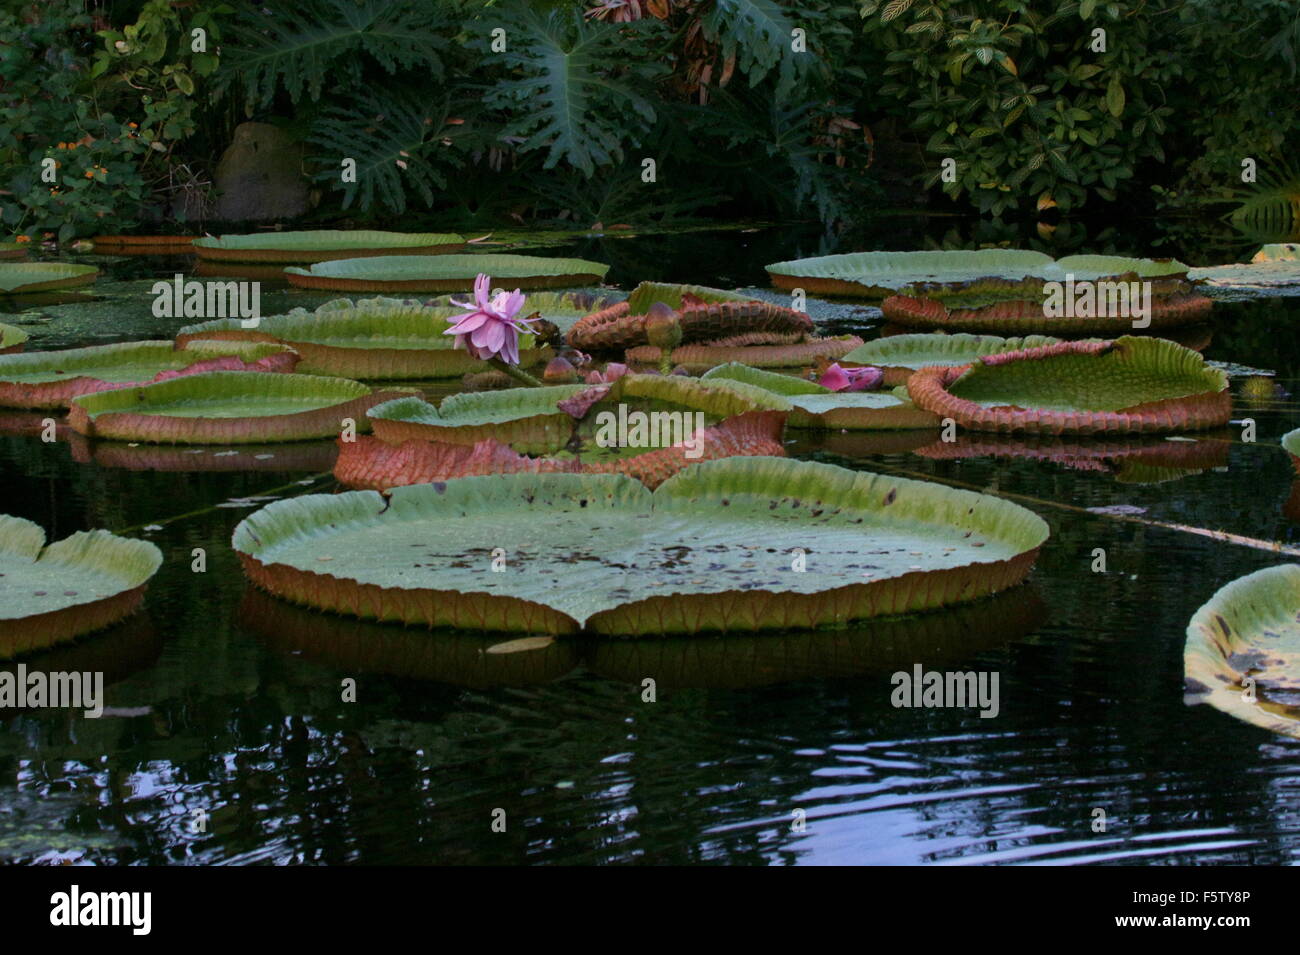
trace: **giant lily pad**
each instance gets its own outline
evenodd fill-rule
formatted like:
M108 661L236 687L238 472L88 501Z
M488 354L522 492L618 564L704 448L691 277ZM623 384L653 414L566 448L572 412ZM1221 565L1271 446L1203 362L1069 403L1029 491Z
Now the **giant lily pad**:
M454 252L463 248L466 242L462 236L453 234L406 233L366 230L319 230L315 231L295 231L234 235L224 235L219 238L208 236L193 240L193 247L201 259L243 262L313 263L333 260L383 256L424 255Z
M18 260L25 259L27 254L27 244L22 243L16 242L0 242L0 260Z
M1170 284L1160 287L1165 294L1182 286L1188 267L1176 261L1088 255L1071 256L1055 261L1044 253L1021 250L986 249L980 250L850 253L788 261L766 267L774 286L787 289L800 288L816 294L882 298L907 290L940 294L991 294L1003 297L1028 296L1041 299L1043 284L1048 281L1064 282L1069 274L1077 281L1117 280L1123 278L1157 280Z
M92 249L95 253L118 256L171 255L187 255L192 253L193 236L162 235L104 235L91 238Z
M1006 500L936 485L780 458L750 457L707 462L684 470L653 491L622 475L510 474L396 488L387 497L371 490L276 501L241 522L231 542L255 584L286 599L345 614L438 627L553 633L639 634L813 627L964 602L1010 587L1025 577L1049 531L1043 519ZM504 548L507 570L493 571L493 554Z
M394 444L409 440L422 440L464 445L473 445L487 438L510 444L524 451L547 452L563 447L572 435L574 418L557 404L582 392L589 386L577 384L462 393L449 396L437 407L419 397L402 398L373 407L368 413L375 436Z
M14 516L0 515L0 658L10 658L107 627L139 609L147 583L161 565L162 553L151 543L119 537L103 530L76 533L48 546L41 526Z
M1224 372L1208 366L1198 353L1161 339L1126 336L1113 341L1068 342L983 357L968 367L926 367L912 375L906 389L917 406L972 430L1041 433L1129 433L1191 430L1227 424L1232 406Z
M1276 733L1300 737L1300 622L1300 565L1288 564L1261 570L1227 584L1195 613L1188 628L1183 658L1188 703L1205 702L1241 720Z
M358 300L336 299L313 310L295 309L287 314L264 318L252 329L244 327L240 319L219 319L181 328L176 340L183 344L198 339L277 342L293 348L301 357L299 372L371 380L411 380L455 377L490 367L464 350L455 348L454 336L445 335L451 317L465 311L458 308L435 308L397 299L379 298ZM534 336L525 333L520 339L520 367L529 367L550 358L551 350L537 346Z
M170 341L143 341L0 357L0 406L33 409L62 409L77 395L129 387L186 375L222 370L292 372L299 358L294 351L273 343L192 340L179 350Z
M1249 264L1231 264L1191 269L1188 277L1209 286L1226 290L1257 291L1280 293L1300 286L1300 243L1279 243L1263 246L1254 256Z
M811 365L820 359L834 360L851 352L862 344L862 339L851 335L824 338L808 337L795 342L775 344L751 344L744 341L744 336L715 343L683 345L672 350L671 363L693 373L702 372L724 363L737 363L759 368L792 368ZM659 362L661 353L659 348L648 344L627 349L625 356L627 362L633 364L655 364Z
M576 457L526 457L498 440L486 439L471 446L409 439L397 446L375 437L362 437L351 443L340 442L335 478L352 488L382 490L398 486L450 480L454 478L507 473L613 473L630 475L652 489L677 472L702 461L737 456L784 456L782 437L785 413L774 411L756 411L735 416L691 436L691 448L678 444L610 460L583 461Z
M366 385L345 379L294 374L266 374L236 371L219 371L181 377L149 385L84 395L72 401L68 419L70 427L84 435L113 440L162 443L241 444L304 440L338 435L350 418L359 434L369 426L364 413L374 405L406 394L399 391L373 391Z
M26 331L16 326L0 323L0 355L22 353L29 336Z
M567 333L569 344L583 351L622 350L648 344L645 322L650 309L657 303L665 304L676 313L681 327L682 341L692 343L725 338L741 334L762 332L792 335L799 341L812 332L814 324L806 314L767 302L756 300L739 293L698 286L646 282L637 286L626 301L616 303L584 317Z
M477 274L487 273L500 285L528 289L592 285L603 279L610 266L584 260L501 254L454 254L434 256L390 256L322 262L308 268L288 267L284 272L290 284L307 288L347 291L409 292L432 291L465 291L471 289Z
M1102 290L1095 309L1099 314L1049 316L1041 301L1017 299L960 307L935 298L898 295L886 298L880 307L888 322L906 327L947 331L1035 333L1046 332L1062 335L1085 335L1124 333L1139 327L1133 323L1143 321L1141 328L1156 330L1204 322L1212 309L1213 301L1205 296L1182 294L1151 299L1149 313L1140 319L1135 316L1126 298L1111 298ZM1112 290L1127 289L1120 283L1113 283Z
M959 333L955 334L903 334L876 339L853 350L839 359L842 365L879 367L884 373L883 384L891 386L904 384L918 368L933 366L955 367L969 364L982 356L1054 344L1060 339L1044 336L1006 337Z
M787 426L794 428L866 430L888 430L937 427L938 419L914 406L906 397L889 392L834 392L817 384L794 377L734 364L729 364L713 369L700 379L638 375L626 376L623 394L656 398L715 414L734 414L748 402L752 408L787 411Z
M0 262L0 294L9 295L36 293L83 286L94 282L99 273L96 267L87 265L77 265L53 262Z

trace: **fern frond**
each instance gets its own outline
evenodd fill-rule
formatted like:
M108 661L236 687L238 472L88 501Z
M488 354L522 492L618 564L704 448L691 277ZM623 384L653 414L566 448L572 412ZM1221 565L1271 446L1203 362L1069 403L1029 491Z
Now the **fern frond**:
M224 47L220 91L237 81L243 88L247 102L254 107L268 104L281 87L297 102L305 92L312 100L319 99L327 81L337 88L346 90L361 79L363 63L368 59L390 75L400 69L417 66L434 79L443 74L440 52L453 32L447 9L438 3L405 3L388 0L302 0L270 10L257 6L244 7Z
M328 107L315 120L307 140L316 147L312 159L323 168L314 178L344 192L343 209L355 203L362 212L379 205L399 214L406 210L408 197L414 193L429 207L433 202L435 188L445 187L445 178L435 164L434 150L444 149L441 140L447 114L445 107L429 108L429 97L417 91L385 96L364 92L349 105ZM347 157L356 161L356 182L342 182L341 163ZM450 166L446 159L436 165Z
M1300 171L1284 160L1267 164L1260 162L1264 168L1254 189L1239 191L1240 206L1230 214L1230 220L1236 228L1255 236L1274 237L1286 237L1300 232Z

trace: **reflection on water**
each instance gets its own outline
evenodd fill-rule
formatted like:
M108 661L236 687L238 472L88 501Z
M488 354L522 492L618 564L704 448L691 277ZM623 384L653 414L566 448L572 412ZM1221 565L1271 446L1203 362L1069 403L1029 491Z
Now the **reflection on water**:
M357 620L309 610L276 599L249 586L241 604L238 623L281 652L296 654L343 672L381 673L475 688L525 686L554 681L582 667L605 678L635 684L651 678L658 688L743 688L821 678L839 678L896 670L923 659L931 666L962 661L975 652L1021 639L1043 622L1047 609L1031 586L1020 587L974 604L897 619L883 618L847 630L705 636L657 639L543 638L528 646L510 637L441 631L432 632Z
M97 721L69 711L0 714L0 860L115 862L666 863L1295 862L1300 853L1300 744L1183 700L1183 648L1188 619L1224 582L1280 561L1276 553L1155 526L1170 523L1300 546L1300 524L1284 515L1295 472L1276 439L1300 423L1300 403L1280 396L1233 409L1256 422L1257 441L1244 444L1238 426L1184 449L1175 442L980 446L980 436L963 436L964 457L926 455L938 432L790 433L790 455L987 489L1035 508L1053 529L1029 585L986 604L929 617L922 625L877 621L851 631L643 642L556 641L541 648L488 654L499 642L340 621L271 600L247 587L228 542L235 524L262 501L331 487L327 446L277 446L265 470L223 471L125 446L41 442L31 422L0 422L0 510L41 522L52 540L94 526L152 539L167 558L147 594L148 616L42 658L51 669L105 669L109 714ZM761 282L761 263L822 251L781 233L617 242L615 282L671 278L719 285ZM186 320L154 320L140 298L175 262L108 258L93 306L49 306L17 316L29 330L60 347L170 334ZM1300 369L1300 301L1219 306L1207 358L1278 370L1292 394ZM993 671L1000 675L1000 716L982 720L975 709L895 709L890 674L917 662L928 669ZM1090 234L1087 251L1174 252L1180 248L1133 248L1124 235ZM326 296L266 290L264 312L320 303ZM1167 483L1122 483L1136 464L1180 473ZM923 244L923 235L892 229L867 248ZM1138 509L1150 524L1087 511L1117 505ZM494 807L507 810L507 833L489 830ZM1107 810L1108 833L1090 831L1096 807ZM196 809L209 814L206 833L190 831ZM656 701L645 702L642 679L655 675ZM206 571L192 570L194 548L207 552ZM1095 548L1106 551L1106 570L1093 573ZM794 810L806 813L805 831L791 831ZM342 700L347 679L356 680L356 702ZM611 261L597 247L568 250ZM857 331L877 334L866 310Z

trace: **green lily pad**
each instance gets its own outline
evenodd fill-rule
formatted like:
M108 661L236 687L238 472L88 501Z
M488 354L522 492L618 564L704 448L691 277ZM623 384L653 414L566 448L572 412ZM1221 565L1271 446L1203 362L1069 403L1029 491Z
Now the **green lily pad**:
M812 627L969 601L1019 583L1028 572L1049 531L1043 519L1010 501L946 487L782 458L744 457L701 463L672 476L653 492L623 475L508 474L397 488L386 497L370 490L275 501L238 525L232 543L254 584L295 602L362 617L442 627L546 633L587 632L616 635ZM492 570L499 549L504 551L505 571Z
M402 391L373 391L364 384L346 379L295 374L265 374L253 372L225 371L184 376L145 386L93 393L72 400L67 423L76 431L87 436L114 440L163 443L242 444L301 440L337 436L351 419L358 434L369 428L365 412L374 405L409 393Z
M377 256L424 255L457 251L465 246L464 237L455 234L405 233L368 230L319 230L276 232L198 238L193 240L193 248L202 259L244 262L314 263L323 261Z
M313 311L297 308L286 314L262 318L255 329L244 328L240 319L219 319L181 328L176 337L181 344L198 339L210 339L277 342L292 348L301 356L298 372L368 380L420 380L455 377L488 369L488 364L455 347L455 337L444 334L452 317L465 312L463 308L426 306L416 302L387 298L353 300L344 298L325 303ZM520 335L520 366L526 368L547 361L553 353L548 348L538 347L534 335Z
M742 394L752 395L751 389L758 389L783 399L788 403L788 412L787 424L790 428L865 430L900 430L937 427L940 423L935 416L918 408L905 396L888 391L874 392L835 392L816 383L790 376L737 364L726 364L710 370L698 382L704 386L742 387ZM686 394L686 403L692 399Z
M1090 255L1069 256L1056 261L1044 253L1022 250L987 249L962 251L876 252L841 254L776 263L767 267L770 278L778 288L801 288L816 294L882 298L904 291L921 291L933 294L989 294L1004 298L1023 293L1041 299L1043 283L1050 281L1064 282L1069 274L1077 281L1097 281L1131 275L1141 279L1183 279L1189 269L1178 261Z
M960 333L956 334L904 334L880 338L864 344L842 357L841 364L878 367L884 372L886 385L904 384L915 370L929 366L958 366L968 364L985 355L995 354L1056 343L1060 339L1038 335L1008 338L999 336Z
M7 354L15 354L21 352L29 338L28 332L20 328L9 324L0 323L0 355Z
M1062 342L1020 352L984 356L968 367L929 367L912 374L906 389L917 406L972 430L1035 433L1168 432L1226 425L1232 408L1227 378L1221 370L1208 366L1200 354L1163 339L1127 336L1111 341Z
M27 254L27 244L16 242L0 242L0 260L11 260L24 259Z
M1213 287L1229 290L1271 290L1283 292L1300 286L1300 243L1281 243L1262 246L1249 263L1237 263L1192 269L1189 273L1189 278Z
M0 294L25 294L77 287L93 283L100 273L95 266L45 262L0 262Z
M0 407L43 409L65 408L75 396L140 384L173 376L221 370L292 371L299 358L293 351L275 343L192 340L179 350L171 341L146 341L0 356Z
M421 440L468 445L491 439L507 444L524 453L550 453L564 446L572 435L574 418L557 406L558 402L568 399L591 386L576 384L461 393L449 396L438 407L419 397L400 398L371 408L368 413L375 436L393 445L408 440Z
M384 256L323 262L307 268L287 267L284 273L290 284L302 287L343 291L469 291L479 273L489 274L497 285L526 289L593 285L603 279L610 266L584 260L501 254L453 254L434 256Z
M161 564L162 553L151 543L119 537L103 530L75 533L61 541L47 545L44 531L38 524L16 517L0 514L0 658L8 658L59 643L108 626L136 611L141 604L145 586Z
M1185 682L1188 703L1207 703L1241 720L1279 734L1300 737L1300 601L1300 565L1288 564L1261 570L1227 584L1196 612L1188 627L1184 655Z

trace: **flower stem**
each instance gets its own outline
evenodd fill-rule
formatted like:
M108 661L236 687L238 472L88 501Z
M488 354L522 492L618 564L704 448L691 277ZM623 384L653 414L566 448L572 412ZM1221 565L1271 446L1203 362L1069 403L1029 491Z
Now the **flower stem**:
M532 387L543 387L543 383L531 375L516 366L508 364L499 358L494 357L487 359L488 364L510 376L525 385Z

